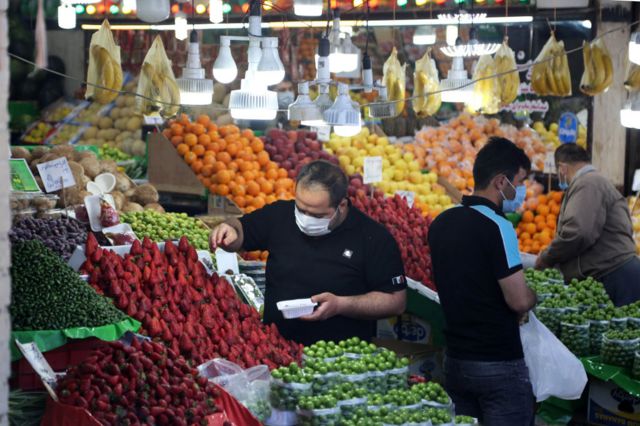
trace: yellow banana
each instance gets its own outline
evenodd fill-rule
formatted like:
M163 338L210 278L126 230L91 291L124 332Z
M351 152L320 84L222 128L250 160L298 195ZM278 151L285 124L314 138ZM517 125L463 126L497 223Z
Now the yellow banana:
M495 55L495 63L497 73L502 74L498 79L499 83L501 101L502 105L507 105L514 101L517 97L520 83L519 74L516 70L517 66L515 62L515 56L513 51L509 48L507 39L505 40L498 50Z

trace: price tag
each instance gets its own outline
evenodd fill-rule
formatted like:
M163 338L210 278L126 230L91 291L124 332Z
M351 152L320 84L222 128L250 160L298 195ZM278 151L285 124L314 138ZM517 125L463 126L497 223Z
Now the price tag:
M376 183L382 181L382 172L383 168L382 157L377 156L375 157L365 157L364 162L364 175L363 180L364 184Z
M239 266L237 256L235 253L230 253L223 250L217 247L215 254L218 272L222 274L226 274L230 271L232 271L232 274L239 274Z
M413 206L415 199L415 193L411 191L407 191L399 190L394 193L398 195L406 200L409 207L413 207Z
M11 176L11 185L13 191L22 192L35 192L40 193L41 191L36 181L34 176L25 159L9 159L9 164Z
M632 190L633 192L637 192L640 191L640 169L636 169L634 175L632 186Z
M152 115L148 116L146 114L143 118L144 122L144 125L153 126L160 126L164 124L164 121L160 115Z
M23 344L16 339L15 344L36 373L38 374L48 392L49 392L53 399L57 401L58 399L54 391L56 385L57 379L56 373L52 369L49 363L47 362L42 353L34 342Z
M553 152L548 152L545 158L543 172L546 174L556 174L556 169L555 160Z
M312 127L312 130L316 132L317 134L317 139L322 142L327 142L330 140L330 136L331 126L318 126L316 127Z
M37 167L44 184L46 192L52 192L76 185L76 183L71 170L68 164L66 157L62 157L58 159L44 163L38 164Z

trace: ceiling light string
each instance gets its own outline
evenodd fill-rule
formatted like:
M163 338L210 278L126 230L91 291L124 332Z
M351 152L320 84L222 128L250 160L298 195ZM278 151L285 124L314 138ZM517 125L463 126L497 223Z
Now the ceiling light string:
M58 76L100 89L124 95L129 95L138 97L168 106L179 106L172 103L150 98L134 92L130 92L122 90L117 90L99 85L100 84L90 83L80 78L75 77L44 67L38 67L36 63L20 56L9 52L8 55L13 58L33 66L38 69L45 71ZM640 24L640 19L624 25L603 32L593 39L593 41L603 38L612 33L626 29L638 24ZM401 100L391 101L387 102L392 103L405 102L426 97L451 90L450 88L445 90L439 90L423 94L423 95L409 97ZM522 69L516 70L519 72L524 71L536 65L552 61L557 56L563 56L558 54L522 66ZM512 72L516 72L515 70L508 70L508 71L497 73L493 75L471 81L468 85L472 85L477 82L506 75ZM579 52L583 50L583 46L579 46L564 53L568 55ZM214 110L229 111L229 108L222 107L218 108L213 104L209 107ZM366 103L359 106L362 108L368 107L374 103ZM279 112L285 112L288 110L284 109Z
M509 0L505 0L505 18L508 18L509 16ZM504 34L504 41L507 42L508 42L508 25L505 25Z

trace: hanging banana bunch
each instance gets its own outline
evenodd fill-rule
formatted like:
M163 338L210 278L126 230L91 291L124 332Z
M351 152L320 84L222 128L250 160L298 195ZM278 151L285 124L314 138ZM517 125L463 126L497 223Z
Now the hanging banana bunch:
M583 49L584 71L581 79L580 90L585 94L589 96L594 96L607 90L611 84L613 79L613 65L611 57L602 39L599 39L594 42L590 43L586 41L583 42Z
M494 59L497 73L501 74L498 78L500 93L501 105L504 106L511 104L517 97L519 92L520 80L519 73L517 70L514 51L509 47L507 37L504 41L496 53Z
M640 90L640 65L635 64L631 62L624 84L625 88L629 91L632 92Z
M383 69L383 73L384 85L387 89L388 93L388 99L391 101L403 101L395 103L396 115L397 116L403 112L405 105L404 98L405 100L406 76L406 65L401 65L397 56L398 54L396 48L394 47L390 56L384 64Z
M142 96L137 98L137 106L141 113L148 114L158 109L164 117L172 116L178 113L180 102L180 93L172 68L171 63L167 55L161 38L158 35L155 39L144 60L137 88L137 93Z
M533 89L538 95L545 96L559 96L561 97L570 96L572 92L571 82L571 78L564 42L556 40L555 35L552 33L549 39L536 59L532 71L531 83Z
M469 112L474 113L495 114L499 112L501 100L501 93L498 78L495 76L497 72L494 59L489 55L484 55L479 58L474 71L472 78L475 82L473 88L473 92L471 96L471 100L466 104Z
M439 93L428 95L427 94L439 91L439 80L437 67L435 61L431 56L431 49L428 49L424 56L416 62L414 75L413 108L416 114L421 117L435 115L438 111L442 103L441 94Z
M100 29L92 35L89 52L90 52L87 80L88 84L85 96L87 99L92 98L97 102L101 104L106 104L115 100L122 88L123 80L123 74L121 66L120 49L115 43L108 20L104 20ZM96 88L94 85L101 86Z

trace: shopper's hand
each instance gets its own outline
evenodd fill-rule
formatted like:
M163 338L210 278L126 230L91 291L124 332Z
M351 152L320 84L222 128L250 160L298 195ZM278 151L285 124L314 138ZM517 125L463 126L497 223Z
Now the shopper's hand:
M342 298L331 293L322 293L312 297L311 300L319 304L316 310L310 315L299 318L306 321L320 321L328 319L340 314L342 310Z
M549 267L543 259L543 255L539 255L536 260L534 267L535 269L540 270L545 269Z
M238 239L238 234L236 230L231 226L225 223L223 223L214 228L210 235L209 242L211 251L215 251L219 247L224 249L233 243Z

